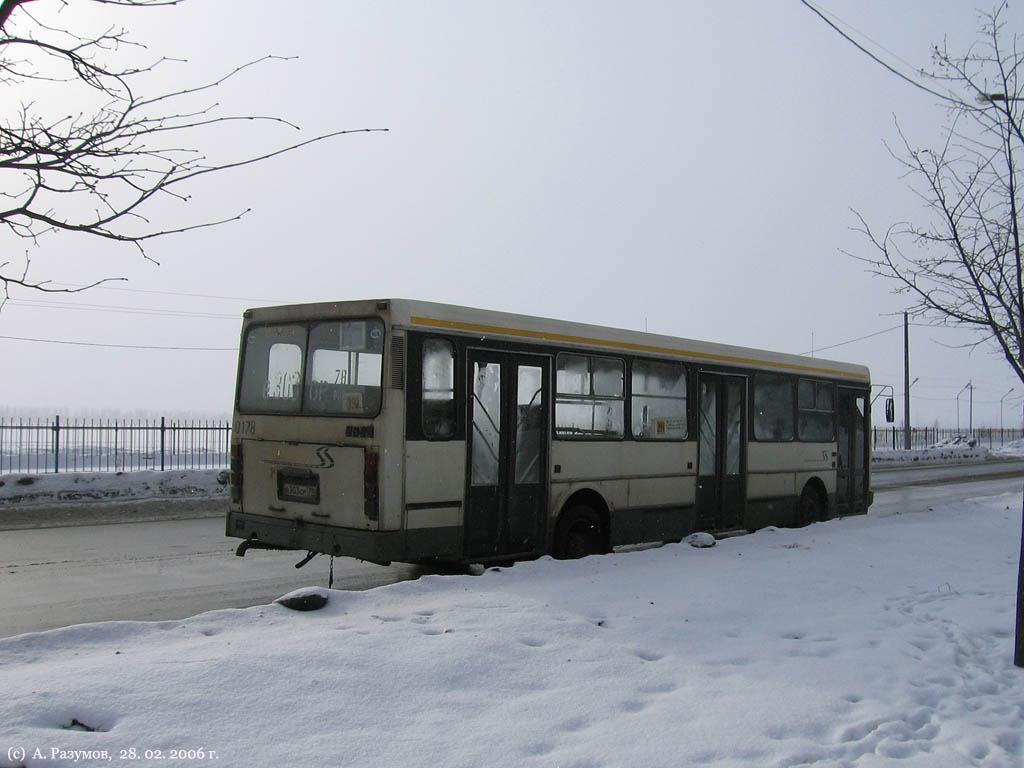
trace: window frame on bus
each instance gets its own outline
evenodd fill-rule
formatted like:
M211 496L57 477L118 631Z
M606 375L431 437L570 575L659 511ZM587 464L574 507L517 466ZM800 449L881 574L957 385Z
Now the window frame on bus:
M372 420L379 416L383 409L387 355L388 324L378 314L354 317L340 317L328 316L276 322L258 322L246 326L242 340L243 349L238 366L235 403L235 409L241 414L299 417ZM316 411L307 409L308 390L311 361L310 345L314 327L329 323L348 323L361 321L377 323L380 330L381 346L380 357L379 394L376 411L361 413L341 411ZM248 342L253 331L262 328L283 327L301 327L305 333L301 347L300 383L297 409L289 410L243 408L243 385L249 353Z
M837 441L836 415L837 409L835 384L827 380L800 377L797 384L797 437L801 442L822 443L832 443ZM826 414L830 416L829 422L831 427L830 436L824 439L817 437L806 437L801 426L801 420L804 413L817 416ZM811 407L804 407L802 395L802 390L805 384L813 386L813 403ZM819 406L819 388L827 389L831 404L829 408L823 408Z
M419 348L419 370L420 376L419 399L419 408L420 412L419 425L424 439L433 442L443 442L457 439L459 428L459 389L458 382L459 378L458 357L456 345L451 339L438 336L426 336L421 341ZM428 411L427 404L430 399L427 395L428 391L426 377L427 347L432 344L445 345L450 353L451 365L451 396L448 402L451 411L449 415L451 430L448 434L441 434L433 428L428 428Z
M797 378L788 374L769 371L754 371L750 378L750 390L749 439L756 442L769 443L788 443L797 441L796 405L797 389ZM761 436L759 432L758 395L758 381L769 378L784 381L789 385L789 397L788 420L789 432L787 436L778 437L768 436Z
M416 441L443 442L462 441L466 440L465 423L465 399L463 373L465 348L463 340L457 337L434 333L421 333L409 332L406 337L406 405L405 409L406 439ZM424 389L423 375L424 345L430 341L436 341L449 344L454 356L454 404L455 427L451 435L443 436L429 434L425 428L423 407Z
M633 358L629 361L628 372L629 389L627 396L628 405L627 412L631 438L636 441L657 443L668 442L686 442L692 439L690 432L691 424L690 408L692 399L690 391L691 379L690 366L680 361L655 358ZM645 436L637 433L635 428L634 417L637 407L636 398L648 398L681 400L683 405L684 432L682 437L669 437ZM683 377L683 394L681 398L668 396L652 395L646 392L637 395L634 381L635 369L638 364L643 365L656 365L680 369Z
M552 439L563 441L600 442L621 442L630 438L629 411L628 376L629 367L625 358L587 350L560 350L554 354L551 389L553 395L552 412ZM617 433L606 432L599 434L587 435L573 434L562 431L559 425L559 405L566 404L563 398L575 398L593 403L592 407L601 402L621 403L621 430ZM587 372L590 390L589 394L559 391L558 375L562 361L567 357L583 358L588 361ZM595 393L595 378L592 364L595 359L615 362L621 369L621 395L615 396L599 395Z

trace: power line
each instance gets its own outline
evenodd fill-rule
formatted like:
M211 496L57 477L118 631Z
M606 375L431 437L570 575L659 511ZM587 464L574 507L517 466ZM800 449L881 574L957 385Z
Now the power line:
M83 342L63 340L45 339L0 335L0 339L15 340L29 342L94 347L149 350L176 351L203 351L238 352L237 348L188 347L136 345Z
M902 328L903 324L879 331L857 338L823 347L813 349L808 352L800 353L804 355L811 355L815 353L832 349L868 339L877 336Z
M57 309L114 313L185 318L222 319L241 321L241 314L214 313L137 307L127 307L116 305L79 303L73 302L52 302L40 300L31 300L9 299L6 305L30 308Z
M275 304L286 304L290 302L277 299L214 295L197 293L140 289L100 285L88 290L103 290L174 296L220 300L225 300L251 302ZM73 289L79 289L87 287L76 284L62 283L55 282L48 285L67 287Z
M811 9L816 11L821 15L826 15L840 24L858 35L906 66L913 70L921 69L916 65L908 61L881 43L874 39L864 32L840 17L833 11L817 7ZM804 3L806 6L810 3Z
M946 102L955 101L947 94L943 94L928 87L900 71L869 50L851 36L845 32L835 23L826 16L824 12L807 0L799 0L802 4L818 16L830 27L846 40L867 56L887 70L916 88L935 96Z

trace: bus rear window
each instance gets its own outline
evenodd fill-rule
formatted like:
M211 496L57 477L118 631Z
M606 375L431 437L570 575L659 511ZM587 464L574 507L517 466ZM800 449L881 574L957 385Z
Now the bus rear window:
M362 416L375 416L380 409L383 350L383 324L377 320L348 321L315 323L310 330L306 378L306 400L303 412Z
M325 414L372 417L380 411L384 333L383 323L378 319L315 322L309 326L294 324L251 327L247 334L240 381L239 409L244 412Z
M248 331L244 351L239 403L239 408L244 411L288 413L298 413L301 407L301 384L303 365L303 353L306 343L306 327L299 325L256 326Z

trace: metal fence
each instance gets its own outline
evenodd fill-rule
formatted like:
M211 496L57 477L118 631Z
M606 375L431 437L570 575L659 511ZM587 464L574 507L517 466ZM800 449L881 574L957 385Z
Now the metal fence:
M1003 429L989 428L975 429L970 435L955 429L931 428L911 428L911 449L918 450L938 446L969 445L972 440L976 446L992 449L997 449L1007 444L1024 438L1024 429ZM872 446L874 451L895 450L902 450L906 447L903 427L873 427Z
M19 473L36 474L52 472L90 472L226 468L229 463L231 422L168 420L62 420L59 416L52 419L0 419L0 474Z

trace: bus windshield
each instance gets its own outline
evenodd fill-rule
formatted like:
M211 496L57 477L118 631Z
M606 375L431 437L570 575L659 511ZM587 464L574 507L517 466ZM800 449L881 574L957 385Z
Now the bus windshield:
M383 323L377 319L352 320L253 326L247 332L244 346L238 408L243 412L374 417L380 411L383 350Z

